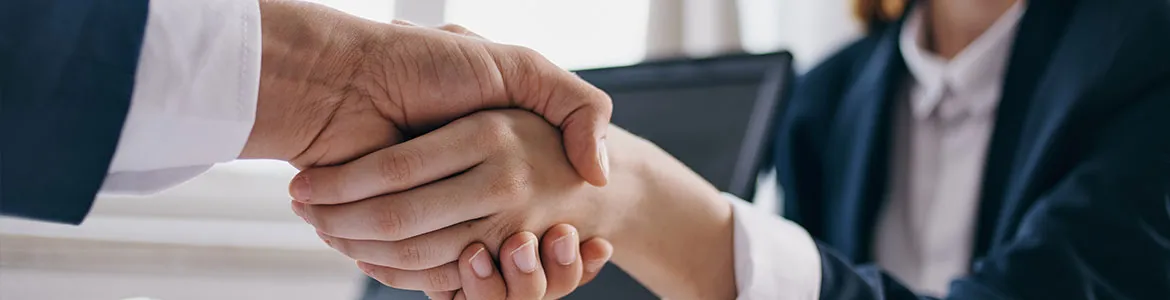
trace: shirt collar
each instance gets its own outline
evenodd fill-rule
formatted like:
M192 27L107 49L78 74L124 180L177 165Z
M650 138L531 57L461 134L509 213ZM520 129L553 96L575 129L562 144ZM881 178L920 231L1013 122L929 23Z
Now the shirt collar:
M1010 50L1020 18L1023 14L1023 0L1018 1L1001 16L981 35L950 61L936 55L923 47L924 10L922 5L913 8L903 24L899 37L900 51L915 82L925 92L926 97L911 97L913 112L916 118L926 118L939 106L944 92L961 93L993 87L1002 83ZM976 109L993 107L998 100L998 95L983 103L975 102L961 104L969 108Z

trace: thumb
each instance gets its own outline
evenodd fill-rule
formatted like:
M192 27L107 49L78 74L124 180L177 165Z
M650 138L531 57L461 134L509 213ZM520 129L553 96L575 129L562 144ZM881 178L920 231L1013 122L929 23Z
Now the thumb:
M596 186L603 186L607 183L608 173L608 158L604 141L613 109L610 97L604 92L586 82L572 73L558 67L533 50L524 47L500 45L499 55L495 56L509 98L518 106L528 109L542 116L552 124L560 128L563 137L566 154L576 171L587 181Z
M580 244L580 252L581 258L584 262L582 278L579 285L583 285L591 281L598 276L600 271L613 255L613 246L607 239L594 237Z

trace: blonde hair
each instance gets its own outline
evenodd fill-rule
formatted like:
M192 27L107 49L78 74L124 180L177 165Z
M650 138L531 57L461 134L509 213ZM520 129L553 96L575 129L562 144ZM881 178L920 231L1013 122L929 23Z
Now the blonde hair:
M871 32L897 20L900 18L907 4L907 0L854 0L854 15L862 25L867 32Z

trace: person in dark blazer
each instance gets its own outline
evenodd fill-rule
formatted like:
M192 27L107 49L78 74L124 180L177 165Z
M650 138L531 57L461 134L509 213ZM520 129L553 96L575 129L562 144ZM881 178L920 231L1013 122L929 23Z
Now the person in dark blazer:
M450 263L454 255L427 255L406 260L369 255L406 247L420 253L455 253L470 242L480 241L493 248L513 229L536 230L560 221L575 225L583 236L600 236L614 241L615 263L659 295L674 299L1169 299L1170 289L1170 2L1163 0L1083 0L858 1L860 15L868 17L869 33L801 76L780 119L773 160L783 194L783 218L722 194L652 144L614 127L608 137L611 183L603 187L584 187L569 180L572 170L558 154L557 138L524 113L479 113L408 142L337 167L304 170L292 184L313 191L312 197L296 197L295 209L341 252L357 260L375 262L373 276L415 276L470 271L452 268L407 272ZM411 153L428 166L408 173L388 172L368 164ZM462 147L436 148L464 136L477 136ZM354 219L395 224L391 227L369 226ZM405 184L383 185L388 177ZM418 205L423 198L445 200ZM461 154L475 159L451 160Z

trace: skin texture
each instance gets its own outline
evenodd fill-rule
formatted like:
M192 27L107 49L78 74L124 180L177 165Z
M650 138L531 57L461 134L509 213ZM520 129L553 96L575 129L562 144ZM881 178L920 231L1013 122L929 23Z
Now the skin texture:
M566 138L560 154L570 157L577 175L596 185L605 185L608 176L603 140L612 108L608 96L529 49L493 43L455 24L430 29L403 22L384 24L365 20L319 5L295 1L261 0L262 58L256 121L240 157L286 160L300 169L341 164L432 130L458 118L483 109L517 107L533 112L558 127ZM567 265L568 269L550 265L546 274L518 279L503 276L518 287L541 287L539 293L559 297L592 278L597 270L588 271L592 265L598 268L610 258L612 246L605 239L593 239L564 248L580 252L579 263ZM454 290L459 288L458 264L452 263L444 269L451 272L413 272L427 277L398 276L392 283L417 289ZM307 177L297 177L289 193L297 200L311 203L317 200L307 187ZM394 272L361 264L371 274L399 274ZM491 291L490 285L480 284L472 290ZM498 250L501 245L495 242L491 252ZM341 241L335 248L349 245Z
M561 151L559 135L547 122L527 112L511 110L477 112L421 137L373 153L345 165L304 170L300 175L309 178L316 197L312 203L294 202L294 209L325 235L336 249L353 259L396 270L455 273L455 267L444 267L458 261L466 244L481 243L491 250L515 246L507 240L513 233L525 231L544 235L544 229L563 223L574 224L581 237L607 237L619 251L613 260L661 296L680 299L724 299L735 297L731 239L732 229L730 204L708 183L657 147L614 126L610 130L611 183L603 188L589 185L576 175ZM492 254L507 266L511 251L497 251Z
M608 237L615 247L614 262L659 295L670 299L733 299L736 295L733 253L731 207L712 186L669 155L648 142L612 126L608 132L609 184L603 187L591 186L573 178L568 159L554 155L561 153L559 137L551 126L530 114L513 110L475 113L407 143L387 148L341 166L307 169L300 175L309 179L317 199L298 204L309 223L336 239L381 241L355 246L342 252L357 260L376 260L387 269L428 270L459 259L464 253L455 252L471 243L483 243L489 250L516 246L510 233L520 231L540 233L542 228L564 223L576 225L582 237ZM986 30L1015 0L1001 1L928 1L927 44L942 57L954 57ZM464 289L464 295L498 295L498 289ZM360 254L380 252L410 254L382 260Z
M576 288L592 280L608 258L612 253L612 246L596 238L581 244L581 255L574 258L572 263L566 265L559 262L550 248L556 241L564 239L568 242L576 242L576 230L571 226L562 224L549 229L541 240L540 245L542 255L540 263L542 267L530 273L526 273L517 267L510 256L503 256L499 268L492 267L490 254L482 244L477 243L470 246L463 251L458 262L462 288L456 291L442 292L427 292L432 299L476 299L493 300L516 299L557 299L563 297ZM534 235L528 232L522 232L514 235L505 241L505 247L500 249L500 253L519 253L524 250L520 246L533 243ZM478 276L471 264L477 259L482 260L482 264L491 267L490 275L486 277Z
M463 250L457 262L450 263L439 271L421 276L411 272L361 262L357 265L366 274L390 286L428 291L427 295L433 299L475 299L494 300L517 299L557 299L563 297L579 286L587 283L594 278L612 254L612 245L601 239L592 239L580 244L580 255L573 254L569 264L564 264L551 247L558 241L564 241L572 244L574 252L578 246L576 228L562 223L549 229L539 243L541 256L536 269L529 272L521 271L511 255L504 256L497 267L486 247L480 243L474 243ZM526 245L530 247L537 245L535 234L528 232L521 232L508 237L499 253L534 253L532 248L520 249ZM482 275L472 268L474 263L487 273Z
M926 6L928 29L925 34L926 46L941 57L948 59L954 58L964 49L973 42L1005 12L1019 0L950 0L946 1L926 1L922 3Z
M482 109L516 107L535 112L562 130L568 155L581 176L596 185L605 185L606 179L600 141L605 136L612 107L607 95L529 49L490 42L454 25L436 29L403 24L383 24L362 19L319 5L294 1L265 0L260 2L263 41L260 87L255 125L240 157L286 160L301 168L342 163L429 131L455 119ZM293 189L293 196L300 200L312 201L311 194L302 194Z

